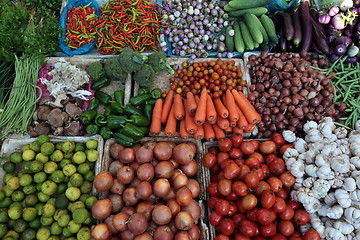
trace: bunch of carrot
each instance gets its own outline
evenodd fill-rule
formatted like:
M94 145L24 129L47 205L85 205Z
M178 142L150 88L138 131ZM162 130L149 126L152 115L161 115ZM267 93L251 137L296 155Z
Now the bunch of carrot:
M186 93L186 98L183 99L180 94L176 94L172 89L168 92L164 100L158 99L154 106L150 131L150 135L154 136L158 135L161 131L162 126L165 126L164 133L169 137L173 137L176 132L179 121L179 132L181 137L185 139L191 135L198 140L204 138L208 141L212 141L216 139L224 138L229 133L236 133L243 134L243 132L253 132L255 124L260 123L261 117L242 92L235 90L227 90L225 94L220 98L212 99L207 89L203 88L199 97L191 92Z

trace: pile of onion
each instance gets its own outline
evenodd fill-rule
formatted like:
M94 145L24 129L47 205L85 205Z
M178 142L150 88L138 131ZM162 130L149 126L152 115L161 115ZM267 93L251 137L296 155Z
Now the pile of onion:
M92 237L96 240L108 239L112 236L111 240L168 240L172 239L191 240L200 239L200 230L197 225L201 215L201 209L197 200L200 193L200 185L195 178L198 174L198 164L194 159L196 152L196 146L191 143L181 143L177 145L171 142L149 142L141 146L136 144L131 148L126 148L117 143L113 144L110 149L110 154L113 160L110 165L108 171L101 172L95 177L94 186L97 192L109 192L108 198L97 201L92 208L92 214L95 219L103 220L104 222L95 226L92 231Z

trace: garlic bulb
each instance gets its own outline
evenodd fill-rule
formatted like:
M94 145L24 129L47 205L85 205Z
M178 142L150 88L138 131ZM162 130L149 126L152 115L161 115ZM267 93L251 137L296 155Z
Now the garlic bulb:
M337 200L336 200L334 192L331 192L325 196L324 201L328 206L331 206L335 204L336 202L337 204Z
M357 190L356 189L356 182L354 178L345 178L343 182L344 182L343 188L347 191L349 192Z
M332 219L340 219L342 216L344 212L344 209L339 205L335 205L328 209L327 216L328 217Z
M296 137L295 133L289 130L284 130L282 134L285 140L286 141L290 143L291 143L295 142L296 138Z
M343 234L349 234L353 232L354 231L354 227L350 224L344 221L336 221L334 224L334 228L339 230Z

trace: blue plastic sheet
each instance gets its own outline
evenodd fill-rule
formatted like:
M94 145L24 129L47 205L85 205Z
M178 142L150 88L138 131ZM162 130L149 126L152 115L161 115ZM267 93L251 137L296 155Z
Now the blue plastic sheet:
M300 1L301 0L291 0L290 2L286 2L283 0L270 0L269 4L268 5L268 9L270 13L272 13L276 11L285 11L290 10L295 7L299 5Z
M68 12L69 9L83 5L84 6L90 4L89 6L95 9L95 11L96 15L100 17L101 12L98 4L96 0L69 0L67 4L63 10L60 17L59 25L60 25L62 29L61 33L61 37L59 41L60 47L63 52L69 56L78 55L84 54L90 51L95 47L97 38L96 38L94 42L86 44L76 49L72 49L67 45L65 41L66 33L66 24Z

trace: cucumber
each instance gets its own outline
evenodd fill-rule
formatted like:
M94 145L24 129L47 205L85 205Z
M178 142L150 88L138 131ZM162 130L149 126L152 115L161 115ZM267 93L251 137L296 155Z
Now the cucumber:
M236 51L241 53L245 51L245 46L244 41L242 37L240 29L239 24L238 22L234 22L233 27L233 28L235 32L234 39L234 43Z
M253 19L257 24L258 25L261 32L263 36L263 43L268 44L269 40L267 33L264 27L261 23L259 19L256 15L252 14Z
M270 41L271 42L277 44L278 42L278 38L276 33L275 26L272 20L266 15L262 15L260 18L260 20L267 33L268 37Z
M242 37L247 50L254 50L254 42L251 36L247 26L246 26L245 22L241 21L239 21L239 25Z
M227 14L231 17L240 17L244 16L244 14L248 12L257 16L260 16L267 13L267 8L263 7L257 7L255 8L246 9L231 11Z
M247 12L244 16L244 19L247 26L254 41L258 43L259 44L261 44L263 41L264 40L262 32L260 30L261 24L260 22L256 22L255 18L254 20L255 15L248 13Z
M257 7L261 7L266 6L269 2L269 0L231 0L228 4L230 8L237 9L248 9Z
M230 36L229 32L234 28L230 25L229 25L226 30L225 41L226 48L227 48L229 52L233 52L234 50L234 36Z
M255 49L259 48L260 44L255 41L254 42L254 49Z
M226 4L224 7L224 10L228 12L230 11L234 11L237 10L229 6L229 4Z

